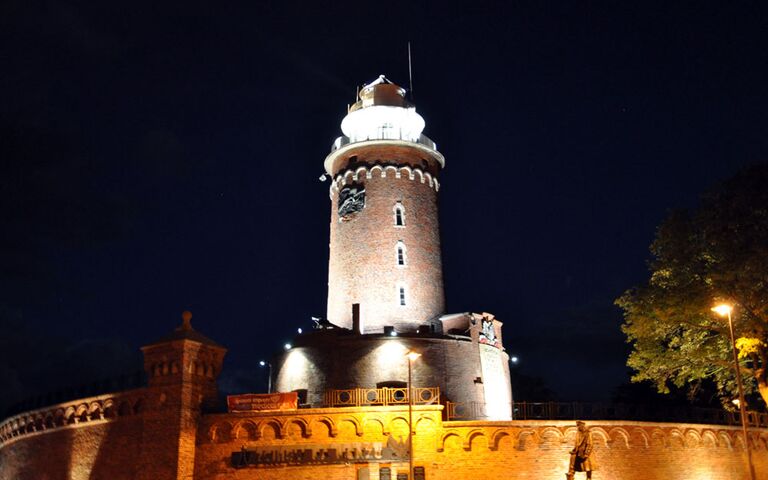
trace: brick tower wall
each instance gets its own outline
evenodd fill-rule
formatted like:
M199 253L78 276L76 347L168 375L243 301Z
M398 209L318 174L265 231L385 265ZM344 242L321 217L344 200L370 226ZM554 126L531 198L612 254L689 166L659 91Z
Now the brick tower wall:
M381 332L385 326L393 326L399 331L414 331L418 326L430 323L439 328L438 316L445 312L437 198L438 183L434 175L436 161L426 159L418 149L406 147L369 147L354 149L353 161L344 165L331 188L331 201L328 320L345 328L352 328L352 303L361 305L361 326L364 333ZM349 185L365 188L365 208L341 221L338 212L340 192ZM395 209L402 205L405 226L395 225ZM405 265L398 265L397 250L399 242L403 246ZM400 305L399 287L405 288L405 306Z
M203 415L198 419L193 473L183 478L190 480L252 479L257 478L276 480L325 478L335 480L362 478L378 480L380 468L387 466L394 473L407 472L408 461L383 463L352 460L329 465L309 464L277 468L273 466L234 468L229 457L243 448L258 451L268 449L330 449L343 452L371 442L386 444L390 438L401 441L407 436L408 409L401 406L322 409ZM142 391L120 393L110 399L84 399L85 408L114 399L117 417L93 408L86 414L80 413L80 421L38 429L22 422L31 421L36 425L38 412L47 418L48 411L28 412L0 423L0 480L76 479L135 479L140 467L135 460L140 451L166 447L158 437L142 435L142 415L134 398ZM414 465L425 469L428 479L534 478L541 480L563 480L577 431L573 421L527 420L504 422L445 422L439 406L414 406ZM594 445L594 458L599 468L593 478L632 480L747 480L744 441L739 426L597 420L588 422ZM768 429L752 427L749 433L757 479L768 476ZM142 471L156 480L170 479L159 471ZM59 423L56 405L52 412Z
M414 387L440 387L441 402L485 402L480 354L477 343L466 340L438 338L363 336L356 335L338 336L329 331L327 335L312 335L306 340L296 337L297 345L272 363L276 366L274 390L284 392L307 389L307 403L321 407L325 389L376 388L378 384L388 382L407 382L407 361L405 355L406 351L418 351L422 356L414 362L412 370ZM506 364L506 353L499 352ZM509 389L508 384L503 384L500 389Z

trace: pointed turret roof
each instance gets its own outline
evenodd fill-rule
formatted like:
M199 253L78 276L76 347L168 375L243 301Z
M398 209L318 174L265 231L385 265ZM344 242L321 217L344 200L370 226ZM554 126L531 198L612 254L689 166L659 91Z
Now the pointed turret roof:
M223 346L195 330L191 325L192 314L188 311L182 312L182 324L169 334L150 344L153 345L171 342L181 340L188 340L215 347L224 348Z
M363 88L369 87L381 84L389 84L396 85L395 83L391 81L383 74L381 74L377 79L370 83L364 85Z

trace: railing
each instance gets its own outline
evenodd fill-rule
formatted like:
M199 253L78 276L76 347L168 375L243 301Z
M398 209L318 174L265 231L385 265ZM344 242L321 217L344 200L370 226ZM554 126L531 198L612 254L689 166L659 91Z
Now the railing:
M623 420L695 423L730 425L741 425L740 413L716 409L692 407L661 407L649 405L615 404L560 402L518 402L509 406L513 409L513 420L573 420L577 419L590 420ZM445 412L447 420L488 419L485 402L447 402ZM768 428L768 413L747 411L747 423L753 427Z
M61 389L30 397L15 403L6 409L2 416L3 418L12 416L21 413L87 397L91 397L144 387L147 383L145 371L136 371L131 373L113 377L101 379L90 383Z
M324 395L324 406L331 407L372 406L405 405L409 404L408 388L394 388L385 387L381 388L357 388L342 390L327 390ZM438 387L412 387L413 405L436 405L440 403L440 393Z
M0 445L12 441L18 437L39 432L58 429L73 425L99 421L112 421L119 418L139 414L144 410L144 388L139 389L78 399L18 414L3 420L0 424Z
M357 138L353 140L346 136L337 137L332 146L331 153L349 144L372 140L399 140L406 141L423 145L433 150L437 151L436 143L425 135L421 134L418 139L414 141L412 138L405 138L401 135L395 134L389 132L381 137L367 138Z
M445 416L449 420L466 420L483 419L488 418L486 411L486 404L479 402L446 402Z

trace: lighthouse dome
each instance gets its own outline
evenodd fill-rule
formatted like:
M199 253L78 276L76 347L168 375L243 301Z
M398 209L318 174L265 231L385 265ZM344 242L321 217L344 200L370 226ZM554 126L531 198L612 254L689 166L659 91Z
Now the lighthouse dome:
M358 101L352 106L341 124L342 131L351 143L369 140L402 140L414 142L418 142L425 126L424 120L416 111L415 107L405 98L405 90L382 75L376 80L363 86L358 95Z

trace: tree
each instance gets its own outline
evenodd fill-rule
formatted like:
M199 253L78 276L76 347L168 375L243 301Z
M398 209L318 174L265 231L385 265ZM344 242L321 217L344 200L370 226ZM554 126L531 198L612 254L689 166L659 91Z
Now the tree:
M623 331L633 348L626 364L636 371L632 378L633 382L652 381L660 392L668 393L670 386L696 388L707 378L714 382L724 405L736 395L737 390L727 321L715 315L710 309L717 301L733 304L733 320L741 369L747 393L758 391L763 400L768 403L768 264L768 163L748 168L704 195L697 209L671 212L658 228L651 247L650 278L646 284L626 291L616 302L624 311Z

